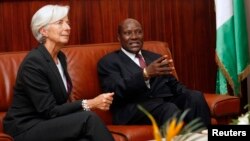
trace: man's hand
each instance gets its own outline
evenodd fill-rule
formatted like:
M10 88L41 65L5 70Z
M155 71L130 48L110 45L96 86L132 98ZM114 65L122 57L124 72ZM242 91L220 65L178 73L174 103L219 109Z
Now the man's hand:
M143 72L147 74L149 78L152 77L159 76L163 75L172 74L175 68L173 66L173 61L172 59L168 59L168 56L167 55L163 55L163 56L154 61L145 68L145 72Z

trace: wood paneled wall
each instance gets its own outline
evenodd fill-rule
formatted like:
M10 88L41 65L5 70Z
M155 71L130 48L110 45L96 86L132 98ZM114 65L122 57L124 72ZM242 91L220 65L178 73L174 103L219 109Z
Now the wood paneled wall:
M30 50L38 44L31 33L30 26L31 17L37 9L46 4L65 4L70 5L71 37L69 44L83 44L94 43L117 42L116 35L118 22L128 17L134 18L141 22L144 28L145 40L156 40L165 41L169 43L172 52L179 78L184 84L191 88L200 90L206 92L215 92L216 68L214 59L215 47L215 17L213 0L1 0L0 5L0 52Z

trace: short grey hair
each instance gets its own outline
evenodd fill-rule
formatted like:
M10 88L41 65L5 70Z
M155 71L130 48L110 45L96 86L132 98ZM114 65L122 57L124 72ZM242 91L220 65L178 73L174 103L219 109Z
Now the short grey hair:
M63 18L68 15L69 10L69 6L55 5L45 5L36 12L33 16L31 22L31 28L33 35L36 39L38 42L42 43L43 41L43 37L40 32L40 30L43 26L44 27L50 23L56 22L57 21Z

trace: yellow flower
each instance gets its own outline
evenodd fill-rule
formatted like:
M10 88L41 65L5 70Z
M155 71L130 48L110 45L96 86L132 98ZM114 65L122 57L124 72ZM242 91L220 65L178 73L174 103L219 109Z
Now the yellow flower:
M177 139L174 140L177 141L182 141L190 137L192 135L188 133L194 132L198 132L204 129L203 124L201 123L199 118L197 118L193 120L184 126L184 124L185 124L183 120L189 110L185 110L181 115L178 120L176 116L173 117L173 118L166 122L166 123L163 127L163 132L161 133L165 133L165 138L166 141L172 141L174 137L178 136L180 134L184 135ZM154 134L154 137L156 141L162 141L162 136L164 136L164 135L161 135L160 129L157 124L157 123L152 115L146 110L141 106L139 104L138 107L141 111L145 113L147 117L151 120Z
M167 127L166 134L166 141L171 141L173 137L176 137L174 136L178 135L184 124L184 123L185 122L181 121L178 123L176 123L177 119L175 118L173 118L170 123L171 124Z

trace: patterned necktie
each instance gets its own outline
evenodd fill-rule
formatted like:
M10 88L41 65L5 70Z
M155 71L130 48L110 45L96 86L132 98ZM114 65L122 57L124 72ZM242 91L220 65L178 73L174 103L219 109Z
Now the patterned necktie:
M141 68L144 69L146 66L146 64L142 56L143 55L137 54L136 55L137 59L138 57L139 63Z

